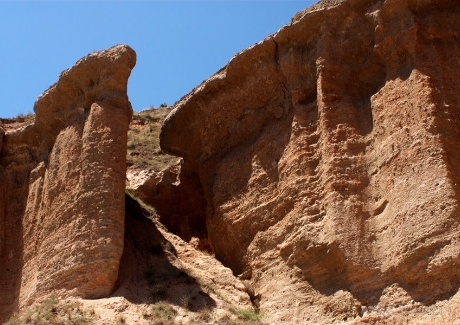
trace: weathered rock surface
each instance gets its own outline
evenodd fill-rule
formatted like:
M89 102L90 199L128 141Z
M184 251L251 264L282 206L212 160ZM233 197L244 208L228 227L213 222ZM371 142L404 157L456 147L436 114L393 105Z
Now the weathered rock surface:
M188 243L195 238L197 246L202 249L209 249L207 242L206 217L206 202L201 184L198 176L196 172L190 171L185 164L181 161L178 163L168 167L163 170L158 172L150 171L143 171L138 175L143 181L133 185L131 188L136 196L148 205L154 207L159 217L160 222L166 226L169 231L179 236ZM135 177L132 178L133 182L135 184Z
M126 215L125 246L120 269L120 277L121 287L112 295L118 297L122 296L134 303L144 303L162 301L178 306L184 307L194 313L207 310L215 315L233 308L252 308L251 302L246 288L243 283L234 276L229 268L225 267L212 256L198 250L175 235L167 231L164 226L150 216L141 208L137 202L128 196L126 200ZM195 321L191 319L184 319L185 314L178 323L187 324L209 323ZM190 306L184 306L183 297L190 297ZM155 292L154 288L163 288ZM210 325L218 322L209 321ZM154 319L159 323L159 319Z
M123 249L124 227L124 208L127 130L132 114L132 109L127 96L127 81L136 60L135 52L127 46L119 45L107 50L91 54L80 60L70 69L63 72L58 81L37 99L34 108L36 115L34 123L8 131L4 134L0 156L0 320L16 309L52 292L89 298L95 298L111 293L118 277L118 271Z
M159 133L164 120L173 107L161 107L154 109L150 108L134 114L128 131L128 151L127 160L128 164L126 188L145 203L155 208L162 224L166 225L167 229L189 243L193 239L200 248L207 248L206 213L206 203L201 185L197 173L185 165L177 157L163 154L159 146Z
M211 255L195 249L175 235L167 231L154 215L138 200L126 194L126 203L124 246L120 267L117 289L111 294L99 299L85 299L73 297L66 298L60 297L39 301L16 314L7 324L45 323L54 324L144 324L248 324L239 320L244 319L242 311L249 311L252 305L244 283L236 278L230 269L225 267ZM250 324L262 324L251 320ZM41 315L41 320L34 322Z
M437 0L352 0L324 2L295 16L292 23L271 36L238 54L221 70L184 97L165 121L160 140L163 151L185 158L184 162L199 176L207 202L207 228L210 243L217 258L253 284L262 309L274 315L274 321L324 323L353 318L387 308L431 303L451 297L458 291L460 280L459 206L460 192L460 152L458 142L460 134L460 59L460 5L457 1ZM399 298L388 304L394 293Z

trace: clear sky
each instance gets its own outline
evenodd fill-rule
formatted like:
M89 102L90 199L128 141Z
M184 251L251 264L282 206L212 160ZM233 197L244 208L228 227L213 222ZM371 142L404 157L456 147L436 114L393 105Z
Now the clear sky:
M129 44L137 53L137 64L131 75L128 86L128 95L135 111L165 103L172 104L226 64L234 54L272 34L289 22L293 15L316 2L310 1L90 1L0 1L0 76L1 80L0 117L11 117L33 111L33 105L37 97L58 79L60 72L70 67L80 58L94 51L105 49L117 44Z

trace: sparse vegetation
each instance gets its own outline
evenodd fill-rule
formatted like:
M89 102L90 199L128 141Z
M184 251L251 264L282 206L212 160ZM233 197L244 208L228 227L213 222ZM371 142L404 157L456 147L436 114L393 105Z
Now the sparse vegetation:
M16 119L20 122L30 121L35 119L35 114L30 112L28 112L25 114L21 113L16 116L15 119Z
M195 316L194 321L195 324L209 324L212 320L212 310L206 307L199 310L198 311Z
M149 205L144 202L134 194L133 190L129 189L125 189L125 195L126 193L129 197L138 202L141 207L145 210L151 214L151 217L155 216L157 214L155 208Z
M166 285L161 283L157 283L152 285L151 285L150 289L151 295L155 298L162 297L166 295Z
M215 284L211 284L213 283L204 285L208 290L216 295L216 296L225 301L228 302L228 301L222 293L218 286Z
M31 113L22 114L22 113L15 116L17 117L11 118L0 118L0 124L4 130L14 130L27 125L34 123L35 119L35 114Z
M183 308L187 309L191 306L192 302L192 298L191 295L187 294L186 295L182 295L179 300L180 300L181 305Z
M28 324L39 325L59 325L63 324L68 325L81 325L92 324L95 314L94 310L86 311L82 309L80 304L76 302L68 303L70 302L59 302L56 296L51 296L42 302L26 308L20 312L13 315L4 325L24 325Z
M153 324L160 325L167 325L172 324L170 325L177 324L174 322L174 318L177 314L177 311L169 304L163 301L159 301L151 306L152 317L154 322Z
M148 297L148 302L153 303L157 302L165 298L167 293L167 287L163 277L156 276L155 272L154 272L150 270L145 272L145 277L147 281L148 287L148 289L150 293L150 297Z
M143 169L152 168L156 170L161 170L168 166L177 162L178 158L173 156L167 155L162 152L159 145L159 135L163 121L172 109L164 103L158 108L150 108L135 114L129 128L128 135L128 145L127 160L128 166L135 168Z
M52 296L40 303L31 306L12 316L6 325L87 325L96 323L97 317L94 308L84 309L79 302L59 301L57 297ZM229 307L229 314L218 317L208 306L204 305L205 306L192 314L190 324L210 324L233 325L249 325L264 324L257 310L249 309L237 309ZM177 307L163 300L159 300L151 305L142 315L144 319L148 319L149 324L162 325L173 325L177 324L175 318L178 314ZM190 294L185 294L179 297L180 306L187 311L191 311L194 297ZM158 297L165 294L166 286L165 284L154 283L152 287L152 293ZM119 325L128 324L129 322L125 315L117 315L113 322ZM179 280L185 272L176 273L168 275ZM146 272L146 277L151 280L155 274L152 272Z
M246 321L258 321L260 320L259 315L259 311L255 309L240 309L236 311L236 312L238 319Z
M213 324L218 325L260 325L267 324L258 319L242 319L239 317L235 319L236 318L229 316L231 315L226 315L213 323Z

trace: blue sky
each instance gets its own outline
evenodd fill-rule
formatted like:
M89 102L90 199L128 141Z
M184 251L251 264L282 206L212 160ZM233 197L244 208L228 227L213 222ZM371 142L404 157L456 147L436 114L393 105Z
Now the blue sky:
M80 58L96 50L105 49L117 44L129 44L137 53L137 64L132 73L128 86L128 94L135 112L153 106L157 107L163 103L172 104L226 64L234 54L275 32L282 26L289 23L292 15L317 1L304 1L94 1L29 1L0 1L0 31L1 35L0 68L1 87L0 106L0 117L11 117L33 111L33 104L37 97L58 79L60 72L70 67Z

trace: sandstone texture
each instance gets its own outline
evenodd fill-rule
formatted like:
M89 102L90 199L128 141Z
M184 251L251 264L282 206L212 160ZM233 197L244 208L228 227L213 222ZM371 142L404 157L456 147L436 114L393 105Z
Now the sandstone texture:
M128 152L127 157L128 167L126 175L127 180L126 185L127 190L148 205L155 209L161 223L166 226L169 231L179 236L188 243L193 239L201 249L207 249L206 212L206 202L198 174L176 157L164 154L159 147L159 133L165 117L171 112L172 107L161 107L159 108L151 108L135 113L129 127L128 136Z
M182 160L178 163L170 166L160 171L145 170L132 177L130 187L138 198L148 205L154 207L159 217L160 222L166 226L169 231L179 236L187 242L194 240L200 249L209 249L207 242L206 213L206 202L201 184L197 173L187 168ZM138 183L135 182L139 179Z
M350 0L346 1L324 1L294 17L291 24L233 57L228 65L183 97L165 121L159 141L164 152L182 157L189 173L197 174L206 199L206 223L209 242L217 259L255 287L254 296L262 308L273 316L273 323L329 323L353 319L367 323L380 323L375 313L391 309L427 306L453 297L460 285L460 201L460 149L458 143L460 132L460 5L457 1L439 0Z
M36 100L34 107L36 120L8 130L4 134L0 124L0 260L0 320L17 309L51 293L94 298L108 295L115 289L124 243L124 222L127 131L132 114L132 108L127 96L127 80L136 61L136 53L129 46L119 45L107 50L90 54L62 73L58 81Z
M28 324L87 324L98 325L117 324L140 325L165 324L192 324L196 325L213 324L262 324L258 321L245 322L239 312L243 310L251 310L252 306L246 287L243 282L235 278L230 269L224 266L209 254L196 250L193 246L166 230L158 220L158 216L154 215L139 201L127 194L125 202L125 220L124 247L120 265L118 282L116 291L109 295L98 299L85 299L73 297L51 297L38 301L22 310L8 321L5 325Z

